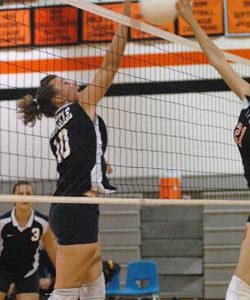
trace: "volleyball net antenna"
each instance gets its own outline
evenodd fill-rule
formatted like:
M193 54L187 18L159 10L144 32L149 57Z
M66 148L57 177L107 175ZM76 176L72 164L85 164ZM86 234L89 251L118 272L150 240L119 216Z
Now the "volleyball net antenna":
M246 198L247 189L239 154L233 139L233 132L241 106L240 102L224 83L216 72L208 63L196 42L171 33L179 21L157 28L140 21L139 3L133 2L131 18L122 15L123 3L109 3L101 6L86 1L66 0L62 3L52 1L28 3L4 2L0 12L1 33L0 38L0 176L1 194L11 194L12 185L18 180L26 180L34 184L38 195L52 195L55 189L57 177L56 162L49 148L49 138L54 129L54 119L44 118L33 127L24 127L16 112L16 100L27 94L35 94L41 79L49 74L54 74L82 85L88 84L100 65L119 22L129 26L129 39L120 68L110 89L99 105L98 112L106 122L108 133L108 145L106 160L110 166L108 175L112 184L118 188L118 193L112 197L141 198L157 198L169 192L168 187L161 185L162 179L177 178L180 185L178 198L224 198ZM244 78L250 78L249 60L229 53L224 53L235 70ZM140 204L147 204L141 200Z

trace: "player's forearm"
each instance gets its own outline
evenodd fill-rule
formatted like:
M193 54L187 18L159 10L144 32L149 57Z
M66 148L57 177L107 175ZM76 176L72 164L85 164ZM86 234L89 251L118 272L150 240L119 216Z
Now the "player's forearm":
M46 250L49 257L54 266L56 265L56 246L55 249L51 250L50 248L50 250Z
M55 266L56 262L56 252L57 246L55 241L54 240L52 244L51 242L49 245L44 244L45 251L46 251L50 259L54 266Z
M110 45L107 50L106 55L103 62L102 67L111 70L117 70L119 67L121 59L124 53L127 42L128 36L128 29L127 25L119 24L118 28L114 36ZM130 14L130 2L131 1L127 0L126 1L124 5L124 14L127 16L131 15Z
M208 36L202 29L198 23L194 18L193 18L188 21L188 22L192 29L193 29L195 36L201 47L203 51L212 65L215 65L220 62L220 61L225 59L224 56L223 52L218 48Z
M123 25L119 25L119 27L106 54L106 56L104 59L102 66L103 69L111 70L115 71L119 68L120 62L124 53L127 41L128 30L127 26Z

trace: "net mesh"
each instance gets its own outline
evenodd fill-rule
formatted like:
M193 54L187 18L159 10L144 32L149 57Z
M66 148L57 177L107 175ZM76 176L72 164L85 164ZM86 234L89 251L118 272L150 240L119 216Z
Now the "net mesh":
M124 23L130 22L129 40L120 68L110 89L99 105L98 112L106 122L109 138L106 159L114 171L109 176L112 183L117 186L120 193L134 195L142 192L159 198L159 180L163 177L173 177L181 175L183 195L195 197L201 193L214 191L221 192L247 189L237 148L234 144L232 133L241 107L240 102L227 87L199 50L196 44L169 33L143 25L138 26L133 20L124 18ZM0 12L0 20L6 31L0 38L0 89L0 173L1 193L9 193L14 181L24 179L36 183L38 194L52 194L57 180L56 163L49 148L49 138L54 129L54 119L44 118L33 127L25 127L16 115L16 100L29 93L34 94L42 78L48 74L52 74L75 81L80 85L89 83L100 66L107 47L117 27L118 13L122 12L122 4L112 5L113 21L97 15L95 11L90 12L50 1L46 3L5 3ZM250 66L239 59L234 59L233 67L242 77L250 78ZM83 3L88 11L97 6ZM138 3L133 3L137 7L133 11L135 18L138 13ZM167 25L162 28L171 31L173 27ZM111 4L107 4L103 7L111 8Z

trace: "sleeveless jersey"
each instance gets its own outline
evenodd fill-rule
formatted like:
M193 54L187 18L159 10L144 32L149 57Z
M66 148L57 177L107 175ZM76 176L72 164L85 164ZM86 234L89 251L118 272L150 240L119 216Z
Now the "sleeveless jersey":
M244 173L247 180L248 186L250 189L250 98L248 95L245 100L242 103L242 108L238 121L238 123L234 131L234 139L237 145L240 152L243 165L244 169Z
M110 185L106 175L107 166L104 157L107 145L107 133L106 126L101 117L97 116L94 123L78 103L72 103L64 106L59 109L56 114L56 127L50 139L50 143L52 151L57 161L57 170L59 174L55 196L79 196L88 190L92 190L107 194L115 191L115 188Z
M15 209L14 209L0 217L0 272L15 280L29 277L37 271L39 262L39 251L41 238L48 228L48 218L36 211L32 211L32 214L26 226L27 227L20 227L16 220L15 213Z

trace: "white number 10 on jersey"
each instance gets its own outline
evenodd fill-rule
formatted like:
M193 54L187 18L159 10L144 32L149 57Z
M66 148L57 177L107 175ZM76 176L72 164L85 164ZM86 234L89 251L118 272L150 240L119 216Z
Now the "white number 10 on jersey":
M61 163L63 159L67 158L70 154L70 147L69 143L68 130L66 129L62 129L59 133L57 137L54 141L54 144L56 148L56 158L58 163Z

